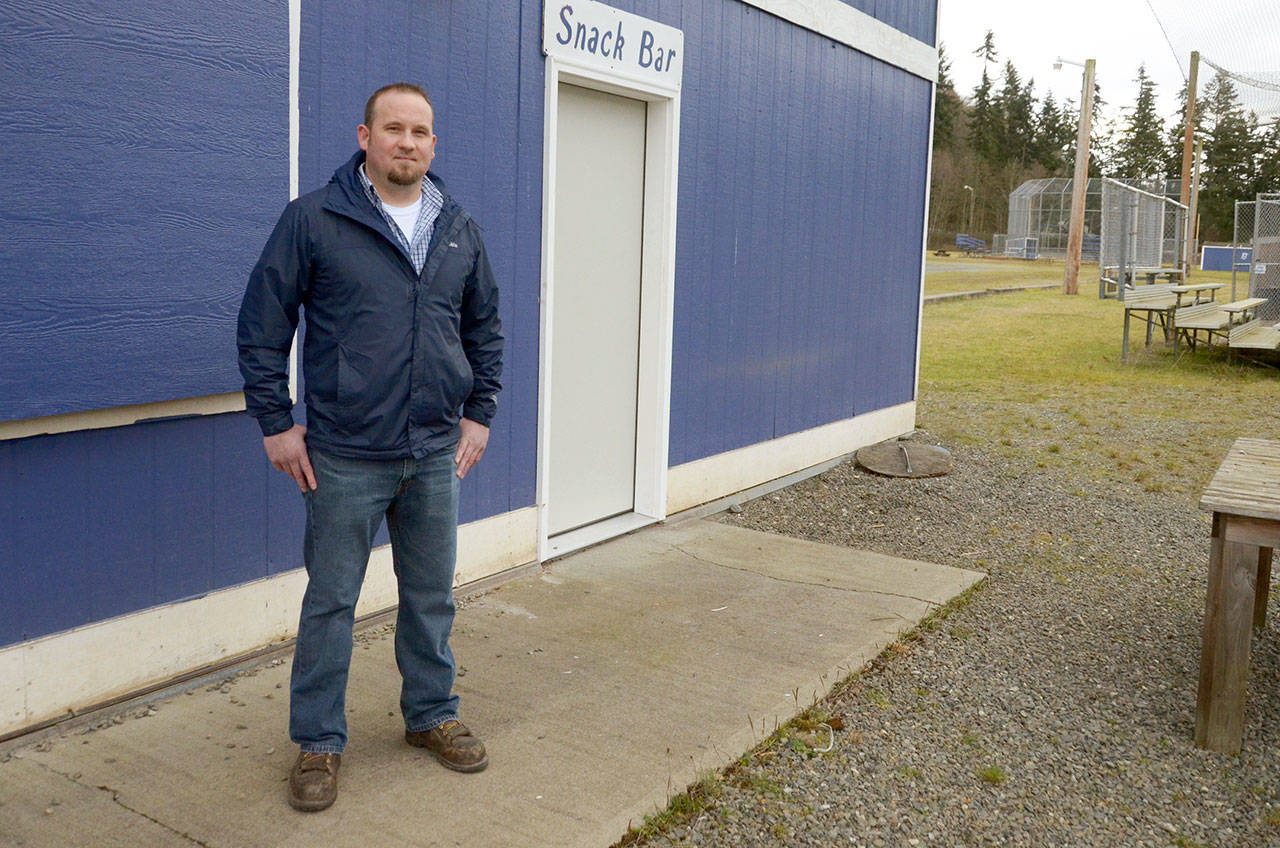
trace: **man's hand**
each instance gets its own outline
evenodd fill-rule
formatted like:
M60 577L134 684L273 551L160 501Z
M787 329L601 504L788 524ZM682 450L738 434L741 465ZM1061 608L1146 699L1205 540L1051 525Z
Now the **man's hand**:
M460 421L461 435L454 459L457 477L462 480L471 468L478 462L485 450L489 436L489 428L464 417Z
M313 470L308 457L305 440L306 428L295 424L291 429L272 436L264 437L264 447L269 461L273 467L289 474L299 486L301 491L315 490L317 486Z

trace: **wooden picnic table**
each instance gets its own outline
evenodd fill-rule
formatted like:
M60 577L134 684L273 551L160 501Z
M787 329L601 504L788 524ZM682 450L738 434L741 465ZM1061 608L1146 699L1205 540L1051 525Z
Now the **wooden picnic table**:
M1235 442L1202 495L1199 507L1213 515L1203 634L1201 668L1196 707L1195 742L1198 746L1229 754L1240 752L1243 734L1246 686L1252 628L1265 626L1273 549L1280 544L1280 442L1242 437Z

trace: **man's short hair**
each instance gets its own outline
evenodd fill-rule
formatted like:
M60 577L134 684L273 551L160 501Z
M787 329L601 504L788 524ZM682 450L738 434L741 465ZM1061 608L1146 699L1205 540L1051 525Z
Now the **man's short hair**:
M375 91L367 100L364 113L364 126L372 127L376 102L382 94L392 92L415 94L423 98L434 113L434 108L430 98L423 88L415 84L404 82L397 82L382 87Z

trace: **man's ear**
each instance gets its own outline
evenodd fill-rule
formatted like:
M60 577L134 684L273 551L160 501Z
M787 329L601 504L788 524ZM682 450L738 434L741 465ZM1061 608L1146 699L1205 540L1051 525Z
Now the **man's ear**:
M366 125L362 124L357 126L357 137L358 143L361 149L367 151L370 134L369 128Z

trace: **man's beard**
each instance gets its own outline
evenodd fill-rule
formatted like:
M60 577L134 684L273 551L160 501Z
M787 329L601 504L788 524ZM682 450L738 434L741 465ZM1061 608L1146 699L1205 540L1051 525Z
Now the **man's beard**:
M389 169L387 174L387 178L391 183L402 186L411 186L421 182L425 174L412 165L404 164L398 164Z

